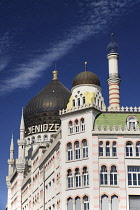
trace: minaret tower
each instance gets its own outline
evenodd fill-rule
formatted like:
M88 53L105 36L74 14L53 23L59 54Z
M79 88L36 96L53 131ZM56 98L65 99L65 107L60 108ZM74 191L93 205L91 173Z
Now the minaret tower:
M10 177L12 174L14 170L14 162L15 164L14 155L14 147L13 136L13 132L12 134L11 142L10 149L10 159L8 161L9 169L8 176Z
M111 37L111 41L107 47L108 55L107 55L109 70L109 77L108 81L109 89L109 106L111 109L115 108L119 108L120 106L120 80L118 72L118 61L119 57L118 50L118 46L114 41L114 35L112 32Z
M20 139L18 141L18 159L24 159L25 157L25 149L24 146L25 148L24 138L25 132L25 128L23 114L23 107L22 109L22 113L20 127Z

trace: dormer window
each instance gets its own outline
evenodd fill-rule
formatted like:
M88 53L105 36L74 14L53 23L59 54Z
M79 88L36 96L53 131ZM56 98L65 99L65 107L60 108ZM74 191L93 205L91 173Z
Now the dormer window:
M138 124L138 121L136 117L134 116L129 116L127 119L127 126L128 130L132 130L131 129L135 130Z

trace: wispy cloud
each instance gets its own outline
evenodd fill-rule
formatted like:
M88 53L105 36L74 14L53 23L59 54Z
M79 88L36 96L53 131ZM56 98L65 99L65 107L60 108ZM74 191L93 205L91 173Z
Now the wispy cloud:
M116 0L118 1L106 0L95 1L87 0L83 0L82 3L79 0L79 8L82 14L87 14L82 17L80 23L66 31L62 39L58 41L51 44L50 48L46 50L45 54L35 58L27 63L20 65L16 70L15 74L11 77L3 81L0 87L0 93L1 95L12 91L18 88L26 88L32 85L33 82L37 79L42 76L43 71L50 67L54 63L65 55L74 47L91 36L98 33L103 31L114 21L122 16L125 11L125 13L129 12L133 5L139 3L140 0L136 0L133 3L132 0ZM3 65L1 69L7 67Z

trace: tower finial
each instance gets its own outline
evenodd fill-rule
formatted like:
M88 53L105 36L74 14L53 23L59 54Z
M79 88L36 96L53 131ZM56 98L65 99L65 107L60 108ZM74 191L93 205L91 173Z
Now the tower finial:
M114 33L112 31L111 36L111 41L114 41Z
M84 62L85 66L85 71L87 71L87 62Z
M58 76L58 71L54 70L53 72L52 70L53 75L53 79L51 80L58 80L57 74Z

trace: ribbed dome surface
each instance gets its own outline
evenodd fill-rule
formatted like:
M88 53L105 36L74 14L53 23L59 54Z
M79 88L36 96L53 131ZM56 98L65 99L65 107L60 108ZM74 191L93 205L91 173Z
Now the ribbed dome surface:
M70 97L71 93L62 83L57 80L52 80L49 84L40 91L27 105L24 110L24 117L25 125L25 129L34 125L40 124L51 123L60 123L59 114L59 110L66 108L68 101Z
M99 86L100 86L100 81L98 77L92 72L88 71L84 71L82 72L75 76L75 77L72 84L73 87L81 84L93 84Z

